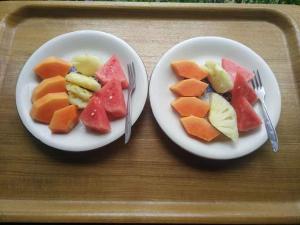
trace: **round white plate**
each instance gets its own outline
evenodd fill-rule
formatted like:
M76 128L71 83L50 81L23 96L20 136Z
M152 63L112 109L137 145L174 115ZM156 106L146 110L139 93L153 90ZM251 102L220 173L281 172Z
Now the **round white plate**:
M104 64L112 54L116 54L119 58L125 74L127 74L127 63L134 62L137 76L136 79L136 89L132 98L132 119L133 123L137 120L143 109L147 96L148 84L146 71L143 62L133 48L129 46L126 42L110 34L102 32L89 30L83 30L64 34L54 38L44 44L32 54L24 66L19 76L16 88L16 103L18 112L21 119L26 128L38 139L44 143L55 148L68 151L85 151L101 147L112 142L124 134L125 118L111 122L111 132L107 134L99 134L95 132L91 132L87 131L84 125L80 122L69 134L52 134L47 125L39 123L33 121L29 114L32 105L31 100L32 91L37 86L39 82L33 71L34 66L43 59L49 56L56 56L70 61L73 56L85 53L98 56ZM125 89L124 93L125 101L127 100L127 92Z
M187 135L180 123L179 117L172 109L170 105L171 101L177 97L169 90L169 86L179 81L178 77L171 70L170 64L173 60L186 59L191 59L201 64L210 59L220 62L222 57L229 58L250 69L258 69L261 75L262 81L266 91L266 97L265 99L272 122L276 126L279 119L281 107L281 98L278 84L274 75L270 68L262 58L252 50L239 42L219 37L197 37L182 42L174 46L163 55L153 71L150 82L149 93L152 110L157 121L164 132L177 144L188 151L196 155L213 159L231 159L240 157L250 153L257 149L267 140L267 136L264 125L254 131L241 135L238 141L234 143L228 139L217 140L210 143L202 142ZM259 104L257 103L254 108L262 118Z

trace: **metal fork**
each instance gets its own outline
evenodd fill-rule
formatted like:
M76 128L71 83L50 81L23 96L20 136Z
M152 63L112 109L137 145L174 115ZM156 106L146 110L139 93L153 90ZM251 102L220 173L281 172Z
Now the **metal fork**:
M129 141L131 134L132 121L131 120L131 101L132 95L135 89L136 83L136 76L134 64L132 61L130 64L127 64L128 73L129 81L128 95L127 102L127 113L125 125L125 143L126 145Z
M278 139L276 131L274 127L273 126L267 111L267 108L264 101L265 95L265 90L262 83L258 69L256 72L254 71L255 76L251 81L253 87L256 92L257 95L263 109L263 116L265 124L265 127L270 141L272 145L273 152L277 152L279 150Z

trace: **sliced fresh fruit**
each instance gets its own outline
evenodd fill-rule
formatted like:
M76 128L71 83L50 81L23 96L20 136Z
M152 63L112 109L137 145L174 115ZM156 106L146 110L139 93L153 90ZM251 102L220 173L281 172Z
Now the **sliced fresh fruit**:
M69 133L76 125L78 123L79 117L78 111L76 106L72 105L70 105L55 111L50 122L49 127L51 129L52 133Z
M231 74L233 80L235 80L235 77L238 73L242 75L246 80L246 81L250 81L254 76L254 75L251 71L235 62L231 60L226 58L222 58L222 66L227 72Z
M128 88L128 82L119 60L116 55L113 55L96 73L96 77L100 82L103 86L104 85L109 81L113 79L119 80L121 82L122 86L123 90L124 89Z
M72 63L75 67L77 71L84 75L90 76L94 76L96 75L96 71L100 68L101 64L101 63L98 57L91 55L80 55L73 57L71 61Z
M208 79L211 84L211 85L216 92L220 93L224 93L230 91L233 87L233 82L229 73L226 72L221 66L216 63L212 61L207 61L205 64L209 73L208 74Z
M253 105L257 100L257 96L253 88L252 87L241 74L237 73L234 83L234 87L231 93L232 93L232 98L236 97L243 96L249 101L249 103Z
M35 66L34 70L35 74L39 76L42 79L44 79L56 76L65 76L69 71L72 66L71 63L59 58L51 56L51 57L46 58L39 63L39 64Z
M208 102L195 97L180 97L176 99L171 103L172 106L179 115L183 117L193 115L199 117L204 117L208 112L210 107Z
M80 98L85 101L87 101L92 97L92 93L86 89L79 86L78 85L67 82L66 87L67 91Z
M82 122L87 128L91 129L100 133L108 133L110 130L110 124L106 113L100 99L97 97L92 97L89 102L88 104L82 112L80 116L80 119Z
M220 133L220 132L211 125L206 119L193 116L189 116L180 119L183 126L186 132L190 135L194 137L196 137L206 141L209 142L216 138Z
M43 80L33 91L32 96L32 102L33 102L38 99L49 93L62 92L64 92L66 88L65 89L66 81L65 83L65 78L61 76L56 76L54 77L48 78Z
M71 72L66 76L66 80L71 83L75 84L79 86L87 89L93 91L97 91L101 87L100 85L94 78L85 76L77 73Z
M208 84L206 83L193 78L189 78L191 79L185 79L178 82L177 83L170 86L170 90L180 96L191 97L197 97L202 95L208 86Z
M82 109L86 107L88 103L88 100L83 100L83 99L78 97L78 96L73 94L72 92L68 92L68 99L69 103L76 106L81 109Z
M234 96L232 97L232 101L231 103L234 108L236 112L237 118L237 122L238 130L242 132L244 132L252 130L258 128L261 124L261 120L260 118L254 110L252 106L245 97L241 96Z
M68 101L68 97L66 93L64 92L59 92L55 93L49 93L35 101L32 106L32 108L30 114L33 119L39 122L45 123L47 124L50 122L54 112L57 110L69 105Z
M171 63L171 67L176 74L176 75L180 76L184 78L192 78L196 79L201 80L207 77L208 73L201 68L196 62L189 60L176 60L178 61L174 61Z
M125 102L123 94L122 87L120 81L116 80L113 79L105 84L104 87L94 94L98 97L99 97L109 118L109 119L113 120L115 119L122 118L127 114Z
M235 141L238 139L239 133L238 135L237 120L236 113L234 109L228 101L220 95L216 93L211 93L210 96L210 108L209 117L208 115L209 120L213 126L226 136Z

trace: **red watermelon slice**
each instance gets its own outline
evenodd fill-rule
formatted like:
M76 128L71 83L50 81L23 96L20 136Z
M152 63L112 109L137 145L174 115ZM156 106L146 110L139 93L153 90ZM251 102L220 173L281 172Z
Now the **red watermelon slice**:
M233 96L231 103L236 112L237 118L237 122L238 130L242 132L249 131L255 129L259 127L261 123L261 118L257 115L252 106L247 100L245 97L241 96L235 96L234 98Z
M238 73L237 74L234 82L234 86L232 92L232 97L237 97L244 96L249 102L249 103L253 105L257 100L257 96L254 90L246 80L245 77Z
M122 89L120 81L114 79L107 82L102 89L95 93L96 96L99 97L109 118L109 119L114 120L114 119L123 118L126 114L126 107Z
M113 79L119 80L121 82L122 86L123 90L124 89L128 88L128 82L126 78L125 74L122 68L119 60L116 55L113 55L96 73L96 77L100 82L103 86L104 85L109 81Z
M107 115L99 98L97 97L93 97L89 102L85 109L81 112L80 119L85 126L100 133L106 133L110 131L110 124Z
M238 73L242 75L246 80L246 81L250 81L254 76L254 74L249 70L243 67L237 63L231 60L226 58L222 58L222 65L223 69L227 71L227 72L231 74L233 80L235 80L236 74Z

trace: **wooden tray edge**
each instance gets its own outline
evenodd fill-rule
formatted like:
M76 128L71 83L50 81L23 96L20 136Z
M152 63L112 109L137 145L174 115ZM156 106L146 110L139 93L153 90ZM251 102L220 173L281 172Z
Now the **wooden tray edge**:
M293 202L283 203L279 202L273 203L208 203L194 204L189 202L185 203L145 202L99 202L53 201L9 200L0 200L0 221L7 222L105 222L111 222L162 223L166 222L175 223L263 223L300 223L300 206L299 202ZM299 45L300 36L298 28L300 20L295 22L286 14L276 7L271 8L282 14L289 22L292 26L292 30L287 26L287 32L294 32L295 34L290 42L298 48L290 48L290 54L295 54L299 56ZM50 3L26 3L20 2L19 6L14 7L13 11L27 4L38 5L46 5ZM148 7L148 4L139 3L126 5L127 8L132 5L138 8ZM230 6L214 6L205 4L203 7L222 7L227 8ZM124 4L113 3L114 7L124 7ZM300 70L300 66L294 65L295 73ZM262 6L251 6L250 9L261 8L265 8ZM107 7L111 4L105 3L97 4ZM158 6L154 4L155 7L167 7L167 5ZM194 4L190 4L183 7L195 6ZM171 6L175 8L179 5L175 4ZM54 4L63 5L66 3L59 3Z
M277 223L284 224L300 223L300 202L288 202L284 203L278 202L271 202L267 203L257 202L242 202L238 203L234 202L195 203L187 202L158 202L154 201L142 202L136 202L132 201L126 202L122 201L63 201L9 200L0 200L0 222L86 222L141 223L225 223L248 223L255 224L260 223L269 224L273 224Z

